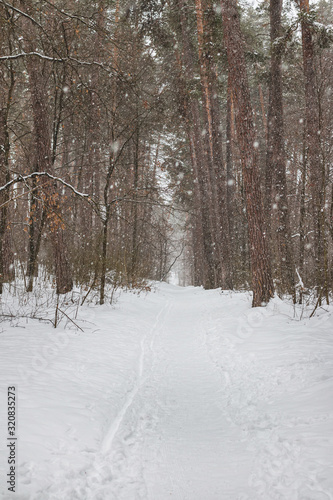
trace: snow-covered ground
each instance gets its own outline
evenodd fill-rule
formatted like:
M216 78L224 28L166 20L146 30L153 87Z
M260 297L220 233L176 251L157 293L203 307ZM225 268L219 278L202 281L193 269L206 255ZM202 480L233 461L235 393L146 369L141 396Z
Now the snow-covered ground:
M333 316L321 310L313 319L299 319L300 311L294 316L292 308L276 298L266 308L252 309L250 294L221 292L159 284L155 291L146 295L122 294L115 307L84 305L76 321L85 331L57 328L35 320L19 320L10 327L5 321L1 325L0 495L0 499L69 500L168 500L333 500ZM7 386L16 386L18 394L17 418L17 493L8 492L6 483L8 448L6 418Z

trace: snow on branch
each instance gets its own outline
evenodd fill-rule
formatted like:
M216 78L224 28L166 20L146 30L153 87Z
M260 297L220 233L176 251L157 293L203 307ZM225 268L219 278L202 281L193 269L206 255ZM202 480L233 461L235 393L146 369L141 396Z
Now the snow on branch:
M64 60L65 59L61 59L52 57L42 54L38 52L23 52L18 54L12 55L2 56L1 55L0 60L13 60L28 56L37 56L42 59L47 60L54 62L63 62Z
M314 21L313 24L314 28L318 31L325 31L328 35L333 36L333 25L325 25L317 21Z
M109 74L112 72L117 72L117 70L113 68L109 68L98 62L94 61L91 62L87 61L82 61L72 57L57 58L46 55L39 52L20 52L22 53L11 55L1 56L0 61L15 60L24 57L31 56L35 56L47 61L63 63L68 62L73 62L79 65L94 66L98 66L100 67Z
M309 12L303 11L299 12L299 20L307 23L312 26L313 30L322 38L322 42L333 42L333 25L329 24L325 25L326 24L321 23L316 20L317 14L315 10L311 9Z
M299 281L295 286L295 288L299 288L299 287L303 290L305 289L304 284L297 268L296 267L296 271Z
M4 185L0 187L0 192L7 190L10 186L16 183L20 182L24 182L29 179L36 177L46 177L58 182L70 189L75 195L85 198L89 199L89 195L85 193L82 193L76 190L73 186L62 179L63 178L53 176L47 172L34 172L30 174L23 176L24 175L19 175L15 178L8 182Z
M326 25L315 20L317 15L315 10L312 9L308 12L301 10L298 14L296 19L289 27L282 36L276 38L273 43L273 48L276 50L283 50L287 43L291 41L293 33L296 32L302 22L306 22L310 26L317 35L319 44L323 47L327 47L333 40L333 25L331 24Z

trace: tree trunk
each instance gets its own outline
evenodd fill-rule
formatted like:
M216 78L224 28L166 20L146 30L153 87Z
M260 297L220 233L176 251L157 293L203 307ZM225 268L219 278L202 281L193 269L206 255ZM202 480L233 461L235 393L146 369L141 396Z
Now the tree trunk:
M235 0L223 0L221 4L222 8L222 17L224 32L224 39L227 52L228 63L236 113L236 121L237 135L240 148L246 202L251 262L253 297L253 307L258 306L268 302L274 293L274 289L265 235L262 199L261 201L260 181L257 164L257 147L255 135L252 110L244 54L244 46L241 31L237 5Z
M67 259L63 225L60 214L60 207L59 196L52 182L46 181L43 186L43 190L39 189L39 197L44 198L44 206L42 210L38 205L36 190L32 191L31 197L30 216L29 253L29 265L28 269L29 279L28 291L32 291L32 281L35 270L45 216L49 221L53 246L57 289L57 293L68 293L72 288L73 284L69 264ZM29 57L27 61L31 99L32 112L34 127L35 158L31 170L53 173L51 139L51 131L49 123L49 113L47 99L47 70L45 64L41 63L39 59ZM26 47L30 52L33 47L34 30L31 25L26 24L27 34Z
M227 182L226 191L226 202L228 222L230 254L231 252L231 255L234 247L234 238L235 220L234 222L235 212L234 202L235 196L235 178L233 172L233 107L232 90L229 83L229 79L228 78L227 101L227 112L226 135L227 142L226 145L226 178ZM231 279L232 277L232 271L233 265L231 268Z
M325 251L325 212L324 208L325 192L325 176L321 160L321 144L319 110L316 85L314 45L312 34L311 22L308 18L309 12L309 0L300 0L299 6L302 15L301 20L302 37L303 59L303 68L305 80L306 127L307 158L307 162L309 173L312 198L312 207L314 230L315 260L315 281L319 284L318 296L321 297L325 281L325 276L326 272L324 259Z
M291 244L291 239L288 200L287 196L286 163L284 145L284 133L282 87L281 58L281 48L277 42L278 39L281 35L281 20L282 0L270 0L270 16L271 60L269 91L268 124L266 166L266 179L267 197L266 212L271 223L271 216L273 207L275 204L277 213L278 223L277 233L278 238L279 254L279 266L282 289L293 295L295 302L295 287L293 254ZM268 181L274 180L274 204L271 196L272 192L271 185L268 187ZM268 231L272 234L269 222Z
M10 197L9 188L0 193L0 295L3 290L3 283L5 283L12 280L14 276L13 259L10 244L10 236L8 228L8 204ZM9 103L4 103L1 94L0 111L0 187L10 181L9 160L9 142L7 122Z
M200 192L202 225L203 235L203 244L205 263L205 277L204 286L208 289L218 286L217 282L216 257L216 247L214 239L214 226L211 205L212 195L210 173L208 162L208 155L204 148L200 114L198 101L191 93L188 88L190 83L193 84L194 80L194 53L190 41L187 25L187 19L185 9L185 4L183 0L178 0L178 4L180 12L182 44L183 46L182 55L184 71L186 75L181 74L179 81L181 98L182 102L181 109L186 125L189 141L193 141L194 154L196 159L197 175L197 181Z
M207 271L205 268L205 259L204 238L205 228L204 230L202 207L202 191L200 188L198 180L199 177L197 160L195 152L194 138L190 131L188 131L191 156L191 161L195 180L196 180L194 187L194 199L192 229L193 237L192 235L193 246L194 268L194 286L199 286L205 282L205 278Z
M8 123L9 114L15 82L14 73L11 62L7 71L4 63L2 63L0 69L0 78L1 82L0 97L0 187L10 181L10 172L9 163L10 145ZM11 247L11 235L8 227L9 223L9 208L8 204L10 197L10 189L0 192L0 295L3 290L3 284L13 280L15 276L13 257L13 253ZM1 37L9 34L7 30L3 29L0 38L0 49L2 53L6 41ZM3 8L1 8L1 15L7 17ZM6 80L8 80L8 88L5 87Z
M139 120L138 111L137 109L136 118L136 128L134 138L134 158L133 165L134 169L133 184L133 198L134 202L132 206L132 217L133 223L132 242L131 263L130 276L132 283L136 281L137 275L138 248L139 244L138 239L138 206L137 202L139 182Z
M107 251L108 226L109 218L108 214L106 214L103 223L102 246L101 270L100 296L100 305L103 305L105 301L105 293L106 273Z
M211 32L211 25L213 21L213 9L210 0L196 0L196 7L199 63L200 71L204 121L206 133L204 137L205 139L208 158L208 165L212 190L212 206L216 251L219 261L219 285L225 288L232 288L232 269L230 255L230 239L229 220L227 212L226 189L226 175L223 157L221 114L218 99L216 71L210 49L213 40Z
M305 231L306 209L305 205L306 185L307 168L306 145L306 133L304 128L303 139L303 153L302 172L300 192L300 202L299 200L300 207L299 230L300 239L299 244L299 272L301 277L304 278L304 266L305 244ZM299 298L301 304L302 302L302 291Z

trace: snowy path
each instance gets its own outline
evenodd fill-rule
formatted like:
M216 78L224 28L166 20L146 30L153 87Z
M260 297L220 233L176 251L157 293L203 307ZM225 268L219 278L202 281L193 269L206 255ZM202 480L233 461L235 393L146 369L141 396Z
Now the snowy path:
M21 342L27 342L27 329L2 333L3 351L8 357L15 350L18 364L29 384L20 383L20 461L17 499L23 500L227 500L333 500L333 406L332 402L333 366L332 318L329 314L309 321L292 321L288 307L276 299L266 310L250 310L250 296L243 294L221 294L215 291L159 285L159 290L144 297L124 295L115 309L108 307L85 308L85 319L95 326L93 331L82 334L67 334L63 348L50 354L44 367L36 369L35 355L50 353L50 339L42 328L29 331L29 342L20 349ZM7 365L3 369L9 384L15 377L15 367ZM2 499L10 499L1 482Z
M246 486L247 474L239 479L239 466L243 472L250 469L250 454L244 454L237 430L231 427L218 400L223 397L220 378L209 356L203 333L206 319L201 297L180 289L177 294L167 301L165 306L158 315L158 320L149 335L151 339L149 355L145 356L143 369L141 363L136 387L129 395L117 419L117 437L113 421L102 447L103 451L109 450L116 436L119 444L115 457L120 453L125 457L121 476L126 477L114 497L120 499L139 498L152 500L169 498L182 499L215 499L228 498L235 493L235 483L239 489ZM131 449L140 442L140 452L133 454Z
M156 396L160 409L160 416L153 435L145 444L147 450L153 448L160 439L158 446L160 453L159 464L148 463L144 472L148 493L147 498L203 499L208 497L212 499L228 498L235 493L235 484L240 488L247 475L239 478L239 467L249 469L249 456L240 453L241 446L236 431L230 427L219 400L223 400L223 393L219 376L214 367L208 353L204 333L204 326L207 319L201 297L185 291L180 291L182 301L177 296L173 301L169 315L156 342L156 351L159 361L156 365L154 385L157 387Z

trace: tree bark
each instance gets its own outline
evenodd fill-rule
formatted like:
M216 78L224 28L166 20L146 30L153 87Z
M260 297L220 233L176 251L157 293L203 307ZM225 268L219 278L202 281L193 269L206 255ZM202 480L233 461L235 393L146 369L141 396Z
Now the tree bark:
M244 53L244 48L237 5L235 0L221 0L225 47L227 51L228 65L235 106L237 135L240 148L247 213L252 277L253 299L253 307L258 306L268 302L274 293L274 288L271 273L270 263L265 236L263 209L257 163L257 148L250 97Z
M10 193L8 189L0 193L0 295L3 290L3 284L14 279L15 275L13 263L13 254L11 248L11 236L8 228L9 222L9 208L8 204L10 199ZM12 92L14 85L14 80L12 76L6 102L4 92L1 92L0 99L0 184L1 186L10 181L9 159L10 147L8 127L8 116Z
M57 294L63 294L72 290L73 283L69 263L67 257L67 250L65 242L63 224L60 213L61 209L59 194L52 182L46 181L42 190L38 189L39 197L43 197L43 208L39 206L36 188L31 193L29 247L29 257L28 272L29 278L28 291L32 290L33 281L44 223L48 220L51 233L51 238L54 254ZM28 57L27 63L34 130L34 160L32 164L33 171L44 171L53 174L52 156L54 157L55 146L51 148L51 131L48 104L47 83L48 71L45 63L36 58ZM33 51L36 37L35 26L25 19L25 46L28 51ZM33 10L28 2L20 1L29 14Z
M233 104L232 91L228 77L227 100L227 112L226 135L226 178L227 182L226 191L226 202L228 222L230 252L232 253L234 247L235 211L235 180L233 164Z
M325 268L325 211L324 207L325 201L325 171L321 161L321 135L315 68L315 54L311 23L309 17L309 0L300 0L299 6L302 15L301 20L303 57L303 67L305 82L306 124L307 164L309 172L312 198L311 204L312 208L314 229L315 261L315 280L318 285L319 303L325 283L325 276L327 272ZM327 296L327 289L325 293Z
M10 167L9 163L10 147L8 120L15 82L14 72L11 61L6 68L6 63L2 62L0 68L0 79L1 83L0 94L0 187L10 181ZM9 208L10 192L9 189L0 193L0 294L2 294L3 288L3 284L13 280L15 276L13 254L11 246L11 236L9 228ZM0 50L2 51L7 44L11 52L10 31L2 29L0 37ZM9 22L8 14L2 6L0 14ZM6 35L8 39L5 39Z
M284 131L281 64L282 53L278 41L282 31L281 20L282 0L270 0L270 29L271 51L271 62L269 88L269 101L267 127L266 184L267 193L266 210L269 223L267 230L273 236L271 229L271 216L275 205L278 221L277 235L279 250L279 266L282 290L292 294L295 302L295 287L293 253L292 249L287 191L286 170L286 162L284 144ZM274 201L272 197L272 179L274 186Z
M212 189L212 206L216 249L219 259L219 285L225 288L232 288L232 268L230 254L230 239L229 218L227 213L226 186L226 175L223 155L221 114L218 99L216 70L210 48L213 41L211 30L213 11L211 0L196 0L196 8L199 62L202 94L204 123L206 131L205 138L210 178Z
M179 80L181 100L181 109L185 122L189 141L193 143L194 156L196 160L197 177L198 187L200 192L202 228L203 234L203 244L205 263L205 278L204 285L207 289L217 287L216 256L216 250L213 237L214 231L214 226L212 218L211 203L212 198L209 168L207 161L208 156L204 149L199 107L197 99L188 91L188 82L194 82L194 54L190 43L185 12L185 5L183 0L178 0L178 4L180 12L182 45L183 45L182 56L183 61L182 65L186 74L186 78L182 73Z

